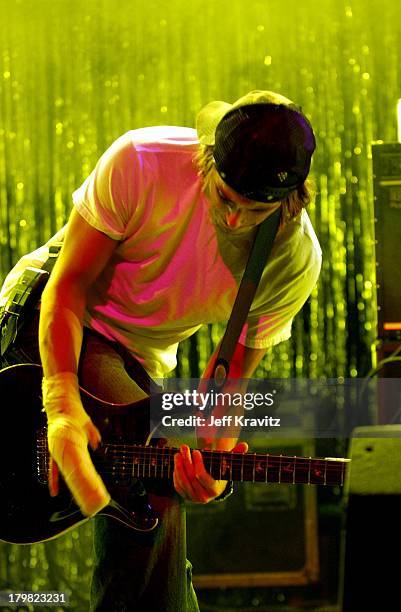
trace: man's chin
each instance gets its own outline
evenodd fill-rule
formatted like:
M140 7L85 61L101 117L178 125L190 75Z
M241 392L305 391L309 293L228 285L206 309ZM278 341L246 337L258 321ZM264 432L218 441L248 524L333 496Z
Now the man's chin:
M221 218L212 208L210 211L211 218L216 227L220 230L228 234L233 235L238 235L247 234L255 228L255 226L250 226L235 228L233 228L227 225L223 218Z
M217 224L219 228L220 229L226 233L233 235L238 235L249 234L254 228L254 226L250 226L237 228L233 228L227 225L223 222L219 222L221 223L217 223Z

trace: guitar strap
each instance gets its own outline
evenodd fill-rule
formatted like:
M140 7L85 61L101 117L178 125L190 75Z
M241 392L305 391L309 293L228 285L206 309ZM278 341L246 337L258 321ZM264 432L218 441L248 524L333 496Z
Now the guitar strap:
M20 276L17 283L13 289L3 311L0 315L1 348L0 353L2 358L10 346L15 342L19 329L30 320L40 299L41 294L53 268L62 246L62 242L55 242L49 246L49 254L47 259L42 268L27 267Z
M272 249L274 240L279 227L281 215L281 207L280 207L259 226L250 253L234 304L220 347L213 369L211 379L217 388L223 387L229 373L230 363L236 347L238 339L241 333L267 261Z

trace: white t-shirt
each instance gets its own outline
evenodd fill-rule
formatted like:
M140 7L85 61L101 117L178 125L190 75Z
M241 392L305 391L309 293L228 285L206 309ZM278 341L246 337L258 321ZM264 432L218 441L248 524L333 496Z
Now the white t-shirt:
M152 377L162 377L175 367L177 344L195 332L205 323L226 322L231 312L254 232L249 235L238 235L227 233L215 226L209 212L210 203L202 191L202 182L192 161L198 145L196 131L190 128L174 127L151 127L128 132L115 141L99 160L94 170L73 196L73 202L79 213L89 224L118 242L109 262L89 292L84 321L85 325L126 346L142 363ZM290 338L292 319L307 299L317 280L321 263L321 250L305 209L297 218L290 221L278 233L240 341L249 347L266 348ZM48 250L46 245L21 260L7 278L0 296L0 304L4 303L16 278L27 265L40 265L46 259ZM62 238L63 229L46 244Z

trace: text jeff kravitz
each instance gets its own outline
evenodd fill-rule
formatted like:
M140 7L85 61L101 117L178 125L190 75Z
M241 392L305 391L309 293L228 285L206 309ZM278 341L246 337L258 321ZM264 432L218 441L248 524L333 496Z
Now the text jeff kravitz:
M269 416L257 417L246 417L243 415L226 415L218 418L212 415L207 419L203 417L193 415L185 417L173 417L170 415L166 415L162 417L162 425L166 427L228 427L232 426L237 427L280 427L280 418L276 418Z

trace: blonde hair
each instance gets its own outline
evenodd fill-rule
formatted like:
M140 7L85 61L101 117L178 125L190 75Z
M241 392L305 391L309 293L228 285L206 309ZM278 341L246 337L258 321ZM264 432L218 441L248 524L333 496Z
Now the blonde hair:
M309 178L295 190L282 200L282 206L281 225L295 217L311 202L315 195L315 188L313 180ZM200 144L197 151L194 156L194 161L198 170L198 174L203 180L204 190L211 179L212 171L215 167L213 156L213 146Z

